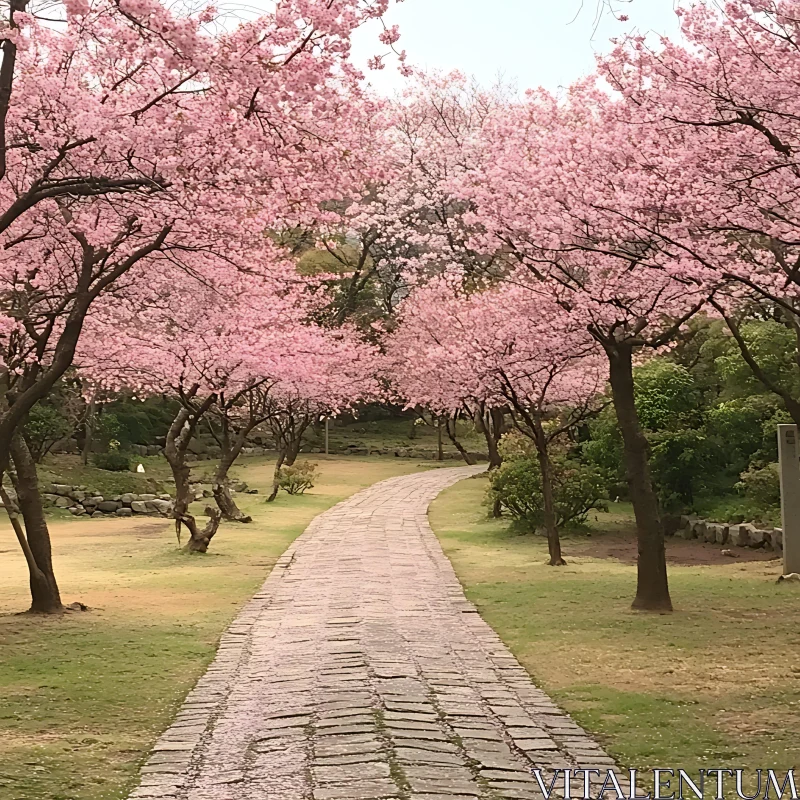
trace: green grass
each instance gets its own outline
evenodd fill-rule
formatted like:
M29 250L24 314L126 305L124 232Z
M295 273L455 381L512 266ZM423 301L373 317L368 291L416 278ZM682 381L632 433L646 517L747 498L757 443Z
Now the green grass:
M646 770L655 767L734 767L787 769L800 763L800 742L795 734L800 718L800 585L777 584L780 562L724 559L708 544L675 542L670 545L684 563L687 548L697 548L700 563L712 553L717 563L670 567L671 590L676 610L672 615L640 614L629 609L636 585L630 519L618 505L612 515L597 514L592 535L571 534L563 539L567 568L545 567L546 543L539 537L515 534L505 521L488 520L481 503L485 490L485 476L462 482L441 495L431 508L431 521L470 598L535 679L625 765ZM608 555L617 548L622 560Z
M82 601L92 610L52 619L17 615L28 603L25 565L7 524L0 526L0 796L5 800L116 800L123 797L136 781L138 769L156 738L167 727L186 694L213 657L220 634L266 577L275 561L313 517L354 492L384 478L425 468L415 462L392 459L320 459L321 478L314 490L299 498L281 494L275 504L267 505L263 496L238 495L242 508L256 518L252 526L223 525L207 556L188 556L177 549L172 522L151 518L92 520L73 518L51 522L56 568L65 602ZM263 459L247 459L237 473L263 492L271 482L272 464Z

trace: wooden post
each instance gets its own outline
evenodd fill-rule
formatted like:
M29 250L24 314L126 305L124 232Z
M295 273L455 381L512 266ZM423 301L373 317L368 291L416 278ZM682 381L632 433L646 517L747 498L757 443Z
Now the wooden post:
M780 467L781 505L783 533L784 574L800 573L800 455L798 451L798 426L793 424L783 424L778 426L778 442Z

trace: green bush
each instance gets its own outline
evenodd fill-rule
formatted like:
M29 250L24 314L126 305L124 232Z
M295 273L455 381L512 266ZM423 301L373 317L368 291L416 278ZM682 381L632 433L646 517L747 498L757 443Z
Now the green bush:
M590 509L605 509L605 479L601 471L592 465L587 465L560 455L553 457L553 477L557 526L584 524ZM533 528L541 525L543 521L543 504L541 474L537 460L528 456L507 461L498 469L491 474L487 500L492 506L497 502L516 519Z
M72 432L72 426L59 410L52 406L38 404L31 409L24 429L25 437L34 460L39 463L57 441L66 437Z
M753 466L741 475L741 480L735 487L749 500L760 508L769 509L779 508L781 497L779 464L771 463L763 467Z
M130 471L130 460L129 456L118 451L113 450L103 454L96 454L94 457L95 466L100 469L117 472Z
M289 467L284 467L279 470L278 483L279 487L291 495L301 495L307 490L314 487L314 483L318 476L317 464L307 461L303 461Z

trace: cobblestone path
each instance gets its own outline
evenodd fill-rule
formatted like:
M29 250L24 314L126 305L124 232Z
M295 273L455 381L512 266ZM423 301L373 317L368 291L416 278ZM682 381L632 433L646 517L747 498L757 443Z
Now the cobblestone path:
M279 561L260 593L243 610L223 638L217 659L189 696L174 724L158 742L132 797L189 800L461 800L541 797L530 768L574 767L608 769L614 762L540 690L467 600L427 521L427 505L441 490L480 469L450 467L381 482L319 516Z

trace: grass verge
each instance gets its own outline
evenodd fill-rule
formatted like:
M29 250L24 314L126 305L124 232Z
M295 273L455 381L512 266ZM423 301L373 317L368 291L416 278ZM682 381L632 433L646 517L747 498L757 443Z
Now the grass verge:
M385 478L420 470L421 465L410 461L317 458L322 475L315 488L302 497L290 497L282 492L275 504L265 505L263 494L271 482L273 465L264 459L246 460L237 473L263 495L238 495L237 502L256 519L252 525L223 525L207 556L189 556L178 550L172 522L150 518L94 520L69 518L51 521L56 568L65 602L82 601L92 610L51 619L14 614L28 605L25 563L7 524L0 525L0 796L5 800L114 800L125 796L136 780L139 767L156 738L168 726L185 695L213 657L220 634L266 577L277 558L315 516L358 490Z
M676 610L671 616L635 613L629 608L635 589L635 565L621 539L634 540L634 530L625 515L597 515L591 536L575 534L564 537L565 569L545 566L547 550L543 538L514 534L505 521L489 520L482 504L487 479L481 475L448 489L432 505L430 520L470 599L538 683L604 744L623 765L649 770L655 767L790 769L800 763L800 742L795 733L800 723L800 584L776 584L781 562L743 553L739 559L719 557L720 548L695 542L673 542L669 546L671 590ZM686 559L688 546L697 548L697 558Z

